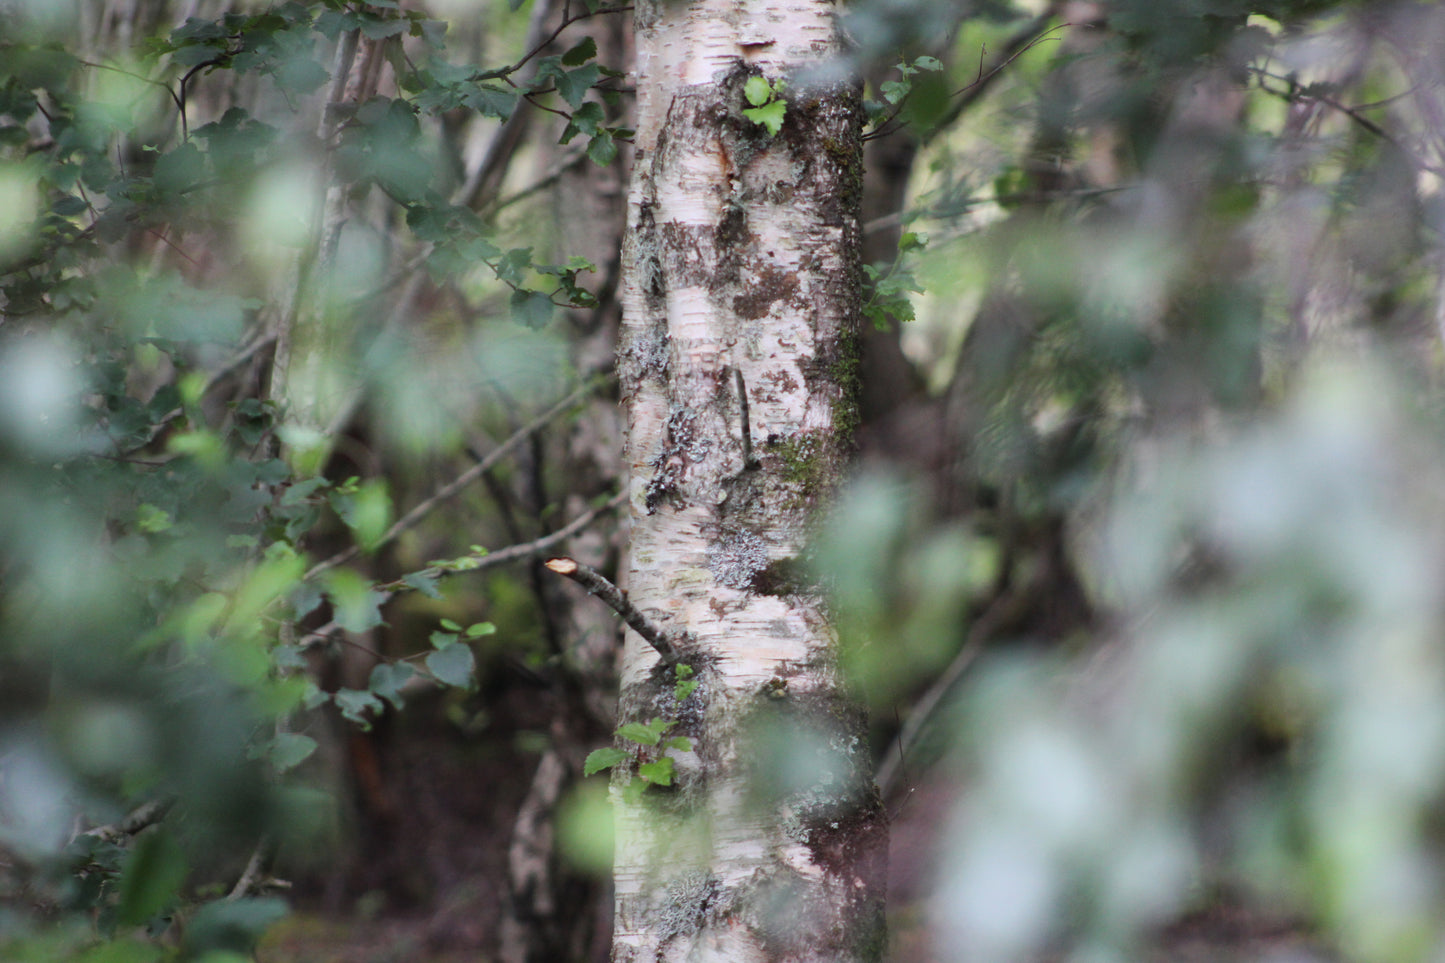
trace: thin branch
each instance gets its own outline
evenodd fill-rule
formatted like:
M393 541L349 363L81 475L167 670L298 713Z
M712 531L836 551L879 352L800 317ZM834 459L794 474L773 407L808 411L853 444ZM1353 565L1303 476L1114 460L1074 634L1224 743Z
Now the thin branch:
M597 597L621 616L623 620L657 651L664 662L669 665L676 665L681 659L666 633L655 626L636 608L619 588L595 570L569 557L559 557L547 560L544 564L551 571L575 581L591 594Z
M469 567L458 569L427 568L416 574L433 577L449 573L474 573L515 561L547 553L588 526L601 515L626 503L627 491L616 494L606 502L582 514L561 529L530 542L511 546L491 553L469 557ZM340 627L333 620L308 633L297 643L304 647L326 639ZM384 596L381 605L401 592L412 590L411 586L401 580L376 586Z
M230 902L244 897L254 890L258 889L266 851L268 847L268 840L263 838L254 849L243 872L226 898Z
M508 438L483 459L434 492L432 496L420 502L394 523L371 547L375 549L390 542L403 532L413 527L439 506L481 476L534 433L540 430L596 389L598 382L594 380L582 385ZM319 563L306 572L304 579L308 580L325 571L345 563L358 556L361 550L359 546L352 546Z
M164 798L150 801L140 806L115 823L94 828L81 835L92 836L108 842L135 835L160 821L166 814L174 803L174 799Z
M505 70L502 76L508 76L520 69L554 41L568 27L575 23L598 15L629 12L633 9L630 4L620 6L603 7L574 15L565 12L561 22L546 39L536 45L517 62Z
M1262 68L1252 67L1248 69L1262 80L1266 78L1286 84L1287 90L1275 90L1260 82L1260 89L1289 101L1314 101L1325 105L1343 114L1367 132L1394 147L1419 170L1445 177L1445 170L1426 161L1379 124L1363 115L1362 110L1371 109L1389 101L1352 107L1317 89L1305 88L1293 78L1277 74Z
M995 79L1010 65L1025 53L1046 40L1059 39L1048 36L1056 31L1076 26L1069 22L1046 26L1055 14L1052 3L1046 10L1010 38L1004 45L994 66L979 75L973 82L956 92L957 99L949 109L923 138L925 142L958 120L961 115L979 101L985 95Z
M933 717L939 705L981 653L986 642L1029 598L1023 594L1007 593L997 597L973 623L962 646L950 664L914 705L877 772L876 781L883 798L888 799L901 775L905 752L914 747L923 728Z

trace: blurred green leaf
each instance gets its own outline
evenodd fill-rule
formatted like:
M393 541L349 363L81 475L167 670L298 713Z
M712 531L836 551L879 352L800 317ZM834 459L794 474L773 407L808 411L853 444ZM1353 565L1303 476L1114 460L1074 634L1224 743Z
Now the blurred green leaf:
M120 876L117 918L122 924L134 926L143 924L172 905L188 873L187 860L180 846L169 833L153 832L139 838L125 863Z
M445 684L459 688L471 688L475 670L475 660L470 647L463 643L458 643L428 654L425 660L425 664L429 672Z
M258 941L267 929L285 917L290 912L285 901L275 898L243 898L232 900L220 900L204 905L189 922L186 929L184 945L188 954L195 956L219 952L235 953L249 957Z

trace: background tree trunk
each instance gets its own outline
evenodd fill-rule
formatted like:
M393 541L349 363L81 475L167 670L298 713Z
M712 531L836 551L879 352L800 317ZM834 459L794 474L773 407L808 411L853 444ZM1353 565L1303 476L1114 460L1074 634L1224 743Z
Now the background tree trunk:
M860 109L857 89L823 74L839 48L831 4L815 0L761 4L644 2L637 7L638 125L623 286L624 326L618 367L627 416L632 518L630 599L675 645L700 684L679 703L674 669L631 632L623 655L621 721L670 720L692 748L663 750L677 762L672 782L635 793L638 765L658 759L658 748L644 748L613 777L618 814L614 959L859 960L878 958L883 944L882 891L887 829L871 778L862 718L843 689L831 625L802 571L809 520L839 479L856 415L852 395L860 290ZM745 116L744 86L753 77L784 83L785 115L777 135Z

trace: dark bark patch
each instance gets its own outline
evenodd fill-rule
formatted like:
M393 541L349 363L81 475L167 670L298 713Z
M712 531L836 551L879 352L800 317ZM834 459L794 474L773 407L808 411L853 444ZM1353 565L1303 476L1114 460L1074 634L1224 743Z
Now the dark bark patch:
M761 595L782 596L804 593L810 588L810 581L804 567L797 558L789 557L772 561L754 576L750 588Z
M764 265L756 271L755 276L747 286L745 291L734 298L733 309L741 318L756 319L767 316L771 308L776 302L794 297L799 289L799 283L796 276L789 272L781 271L769 265Z

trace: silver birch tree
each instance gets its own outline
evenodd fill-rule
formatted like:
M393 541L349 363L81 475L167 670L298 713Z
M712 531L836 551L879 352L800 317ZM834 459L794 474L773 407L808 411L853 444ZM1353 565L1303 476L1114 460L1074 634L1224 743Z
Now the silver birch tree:
M882 951L886 823L872 783L862 715L849 698L836 655L837 640L820 595L804 576L807 529L840 478L856 416L852 396L860 299L860 92L834 66L842 47L832 0L639 0L636 10L638 128L626 243L619 373L628 426L626 448L632 516L629 600L660 645L629 631L623 659L619 744L632 752L613 775L618 821L614 960L844 961L876 959ZM628 725L653 722L660 739L628 740Z

